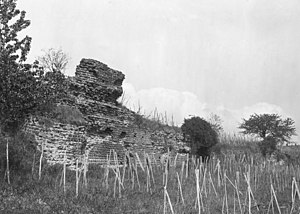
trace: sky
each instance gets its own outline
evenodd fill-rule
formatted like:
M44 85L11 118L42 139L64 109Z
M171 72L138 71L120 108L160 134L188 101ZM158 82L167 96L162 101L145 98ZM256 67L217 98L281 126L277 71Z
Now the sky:
M300 64L300 0L294 0L162 0L88 0L20 0L16 3L18 8L27 12L26 17L31 21L31 25L23 33L32 37L33 39L28 61L32 61L49 48L60 48L69 55L70 59L66 74L74 75L76 66L82 58L92 58L100 61L112 68L123 72L126 76L123 86L125 103L129 108L137 110L139 105L146 114L150 114L155 109L173 119L176 124L181 125L184 119L192 115L208 118L211 113L219 115L223 121L224 131L237 132L237 127L243 118L249 118L250 114L275 113L295 119L298 134L300 129Z

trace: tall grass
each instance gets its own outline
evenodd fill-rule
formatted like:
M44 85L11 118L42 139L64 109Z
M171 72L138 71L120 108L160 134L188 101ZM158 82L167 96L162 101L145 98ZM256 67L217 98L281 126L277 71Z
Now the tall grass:
M0 211L5 213L21 211L42 212L47 211L51 213L61 213L62 211L72 213L299 213L300 197L299 187L300 175L300 166L296 164L285 164L281 165L276 162L269 161L259 156L243 154L228 153L224 155L214 156L205 162L193 157L186 156L181 158L169 157L163 164L152 156L146 154L142 157L138 155L128 160L127 164L121 165L115 155L112 155L105 165L87 165L81 169L75 170L70 170L60 165L50 166L44 165L40 181L35 173L33 178L25 176L20 183L20 177L14 177L12 172L12 185L10 186L3 182L1 184L2 191L0 195L2 202L0 206ZM86 178L82 175L86 169Z

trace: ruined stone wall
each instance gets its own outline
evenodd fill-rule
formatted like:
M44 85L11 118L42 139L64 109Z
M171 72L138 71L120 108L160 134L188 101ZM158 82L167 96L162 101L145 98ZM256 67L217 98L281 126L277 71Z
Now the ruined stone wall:
M182 135L173 131L157 130L153 132L149 130L141 129L135 124L135 113L117 103L117 99L123 94L122 83L125 77L121 72L111 69L106 65L95 60L87 59L82 59L76 69L75 76L69 79L69 92L71 100L67 105L77 108L82 114L86 122L84 125L77 125L65 124L54 121L50 127L46 127L35 118L29 121L25 129L29 133L33 134L35 139L38 143L40 149L43 149L47 158L50 162L60 162L64 160L64 155L67 155L68 164L74 164L76 159L82 159L84 155L88 155L90 162L99 163L104 163L110 151L115 150L118 154L121 162L125 151L129 151L133 153L138 153L142 156L144 152L152 154L157 154L162 153L164 148L171 143L176 151L182 146Z

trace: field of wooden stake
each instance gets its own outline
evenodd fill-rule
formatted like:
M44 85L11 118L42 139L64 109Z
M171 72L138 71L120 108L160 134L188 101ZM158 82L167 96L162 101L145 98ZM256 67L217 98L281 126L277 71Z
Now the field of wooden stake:
M12 183L10 187L2 185L2 194L6 194L0 206L0 212L12 213L19 211L50 213L181 213L213 213L234 213L273 213L292 214L300 213L300 193L299 189L300 173L300 167L296 165L279 164L262 158L258 155L241 155L230 154L215 156L204 162L189 156L171 155L163 160L156 160L153 155L136 155L120 163L112 152L110 157L105 165L77 163L77 170L71 170L64 165L57 165L53 166L38 164L34 172L33 178L28 179L11 174ZM38 165L42 166L40 173Z
M300 167L273 162L249 155L241 155L229 154L217 157L212 157L205 162L187 155L179 160L178 155L163 159L163 163L152 156L146 154L141 157L137 155L133 158L128 158L121 166L115 154L111 153L106 165L89 165L85 163L81 168L74 171L64 170L57 175L57 188L61 187L65 195L71 194L76 198L94 196L100 200L103 195L111 198L110 200L119 201L120 213L227 213L299 213L300 197L299 185L300 175ZM149 201L142 202L140 198L133 201L135 197L131 198L131 194L146 194L142 198ZM131 207L135 202L149 205L140 209Z

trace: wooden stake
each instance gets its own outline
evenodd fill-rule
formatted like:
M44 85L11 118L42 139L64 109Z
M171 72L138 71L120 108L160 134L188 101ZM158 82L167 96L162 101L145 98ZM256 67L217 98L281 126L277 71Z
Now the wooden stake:
M226 179L227 175L226 177L226 170L224 173L224 182L225 196L225 201L226 209L227 213L226 211L227 214L229 213L228 206L227 190Z
M167 199L166 196L167 198L165 189L166 188L164 185L164 201L163 214L166 214L166 208L167 210L166 201ZM164 177L164 176L163 175L163 177Z
M32 173L31 174L33 179L34 177L35 164L35 160L36 154L35 152L33 156L32 169Z
M136 156L139 163L143 171L145 171L142 163L140 159L138 154L136 152Z
M169 195L167 191L166 186L164 188L166 196L168 200L169 205L171 210L171 213L174 214L173 206L172 205Z
M207 168L204 169L203 180L202 178L203 182L202 180L201 192L201 194L204 188L205 197L206 196L207 197L206 181L206 174Z
M154 187L155 189L155 182L154 178L152 165L150 157L149 157L147 153L148 160L149 162L149 166L152 179Z
M235 185L236 189L235 187L237 195L239 204L239 206L241 214L243 214L242 206L241 203L239 195L239 192L236 180L235 181Z
M88 184L87 180L87 176L86 176L88 169L88 156L89 155L85 154L84 161L84 166L83 179L85 186L86 189Z
M135 169L137 181L139 189L140 191L140 184L138 175L137 166L137 162L135 165Z
M124 182L124 178L125 178L127 163L126 160L126 156L125 154L123 167L122 180L122 184Z
M66 192L66 158L67 160L66 153L66 149L65 151L64 159L63 170L63 183L64 195Z
M6 162L7 166L6 169L7 181L9 185L10 183L10 176L9 161L9 145L8 138L5 140L7 140L6 151L6 157L7 155Z
M281 214L281 210L277 199L276 194L274 190L272 183L271 185L271 190L274 196L275 200L279 213L280 214Z
M181 198L183 205L185 205L184 198L183 196L181 183L178 172L176 172L177 176L178 182L180 193Z
M41 178L42 164L43 155L44 151L44 145L42 142L42 150L40 158L39 169L39 181Z
M176 153L176 157L175 155L173 166L176 168L177 159L178 155L178 153Z
M209 173L209 175L210 183L211 183L216 196L218 197L218 195L215 188L211 175L210 171Z
M184 168L185 164L184 161L182 161L181 173L180 178L181 182L183 179Z
M189 163L189 154L187 154L187 158L186 169L186 179L188 177Z
M79 190L78 192L79 188L79 177L78 173L79 175L78 169L79 171L78 166L78 158L76 161L76 197L77 199L78 195Z
M232 193L234 194L233 197L233 205L234 209L233 207L234 211L233 209L234 214L236 213L236 209L235 200L235 191Z
M117 174L115 174L114 188L113 198L114 197L115 199L116 195L116 190L117 178Z
M197 169L195 170L196 178L196 187L197 199L198 209L198 213L201 214L201 210L200 199L200 194L199 179L199 169Z

